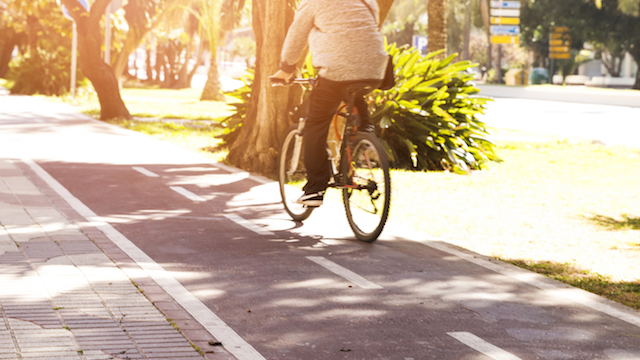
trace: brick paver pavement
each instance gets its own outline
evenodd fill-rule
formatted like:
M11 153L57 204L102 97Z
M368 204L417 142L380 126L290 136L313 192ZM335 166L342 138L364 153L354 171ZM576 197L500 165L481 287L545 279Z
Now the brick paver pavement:
M93 360L114 359L234 359L225 349L215 345L216 340L100 231L91 226L24 164L18 160L0 159L0 360L11 359Z

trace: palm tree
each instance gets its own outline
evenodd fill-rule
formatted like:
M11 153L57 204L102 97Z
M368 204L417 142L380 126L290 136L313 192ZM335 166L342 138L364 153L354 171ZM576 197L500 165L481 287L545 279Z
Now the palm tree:
M427 5L428 21L428 52L433 52L439 50L446 49L447 36L446 19L446 0L429 0ZM444 59L446 51L439 56Z

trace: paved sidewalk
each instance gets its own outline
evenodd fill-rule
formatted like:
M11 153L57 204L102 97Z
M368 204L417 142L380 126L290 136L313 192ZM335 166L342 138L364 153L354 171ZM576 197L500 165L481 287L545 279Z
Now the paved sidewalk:
M0 159L0 359L89 359L234 359L225 349L218 345L215 339L103 233L91 225L41 179L33 171L28 165L19 160Z

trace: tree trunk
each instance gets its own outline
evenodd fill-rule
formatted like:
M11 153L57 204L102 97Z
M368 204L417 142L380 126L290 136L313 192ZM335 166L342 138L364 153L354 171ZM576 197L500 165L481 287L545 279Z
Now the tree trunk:
M636 73L636 78L635 83L633 87L633 89L638 90L640 90L640 44L636 43L634 47L630 50L629 51L630 54L633 58L638 66L638 70Z
M141 40L134 37L131 30L130 30L126 37L121 51L117 54L116 59L112 66L117 79L120 81L124 73L127 68L129 56L134 51Z
M224 96L221 93L221 85L219 77L218 65L217 60L217 49L212 48L211 43L209 47L210 53L210 65L208 70L207 79L199 101L220 101L224 100ZM200 64L196 64L196 67ZM200 47L204 46L204 44Z
M207 80L200 98L200 101L220 101L224 100L224 96L221 92L221 85L219 77L218 65L216 58L213 54L211 57L210 66L208 70Z
M445 53L441 54L438 58L443 59L446 55L446 44L447 40L446 17L446 0L429 0L427 5L428 21L428 52L432 52L445 49Z
M193 40L187 44L186 49L185 58L184 56L185 62L181 66L177 73L177 77L176 81L172 87L174 89L182 89L190 87L189 72L189 61L192 55L192 46Z
M257 58L251 101L248 106L246 119L238 138L230 148L229 159L233 164L247 170L274 176L277 170L277 158L280 135L289 124L287 109L290 88L286 87L275 88L270 86L268 77L277 71L281 52L287 30L293 19L293 9L289 5L287 0L254 0L252 7L254 33L256 38L256 50Z
M190 72L188 75L188 82L190 85L193 79L193 78L197 72L198 68L202 64L203 60L204 48L204 42L202 39L198 48L198 52L196 58L196 62L194 67Z
M90 12L85 11L76 0L61 0L76 22L78 29L78 40L79 66L83 73L91 82L98 95L101 108L100 120L106 120L117 118L131 119L131 115L122 100L117 80L110 66L103 61L101 52L102 38L99 25L100 21L110 0L95 0Z
M14 49L18 42L18 36L12 28L8 27L2 29L3 35L0 39L0 79L6 76L9 70L9 63L11 60L12 53Z
M471 20L473 7L471 1L466 3L465 16L465 20L463 34L464 38L463 49L463 60L470 60L470 46L471 24Z
M487 0L478 0L483 20L483 22L486 32L488 42L487 49L487 56L486 71L488 72L493 67L492 56L493 56L492 51L492 47L490 31L490 17L489 8Z

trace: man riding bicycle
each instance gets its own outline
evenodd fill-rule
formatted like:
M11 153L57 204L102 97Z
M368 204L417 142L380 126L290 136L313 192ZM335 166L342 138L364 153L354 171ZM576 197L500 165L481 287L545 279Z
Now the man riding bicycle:
M345 99L347 87L351 84L365 82L377 85L383 80L388 58L378 24L379 10L376 0L302 0L296 13L294 21L288 31L281 54L280 69L270 79L285 81L290 80L308 43L314 67L318 69L318 80L310 95L310 104L304 131L304 162L307 172L307 182L304 188L304 194L297 202L304 205L314 207L322 205L324 193L330 178L330 167L327 156L326 145L328 130L332 119L341 103ZM360 129L370 130L369 115L364 97L355 98L355 105L361 117Z

